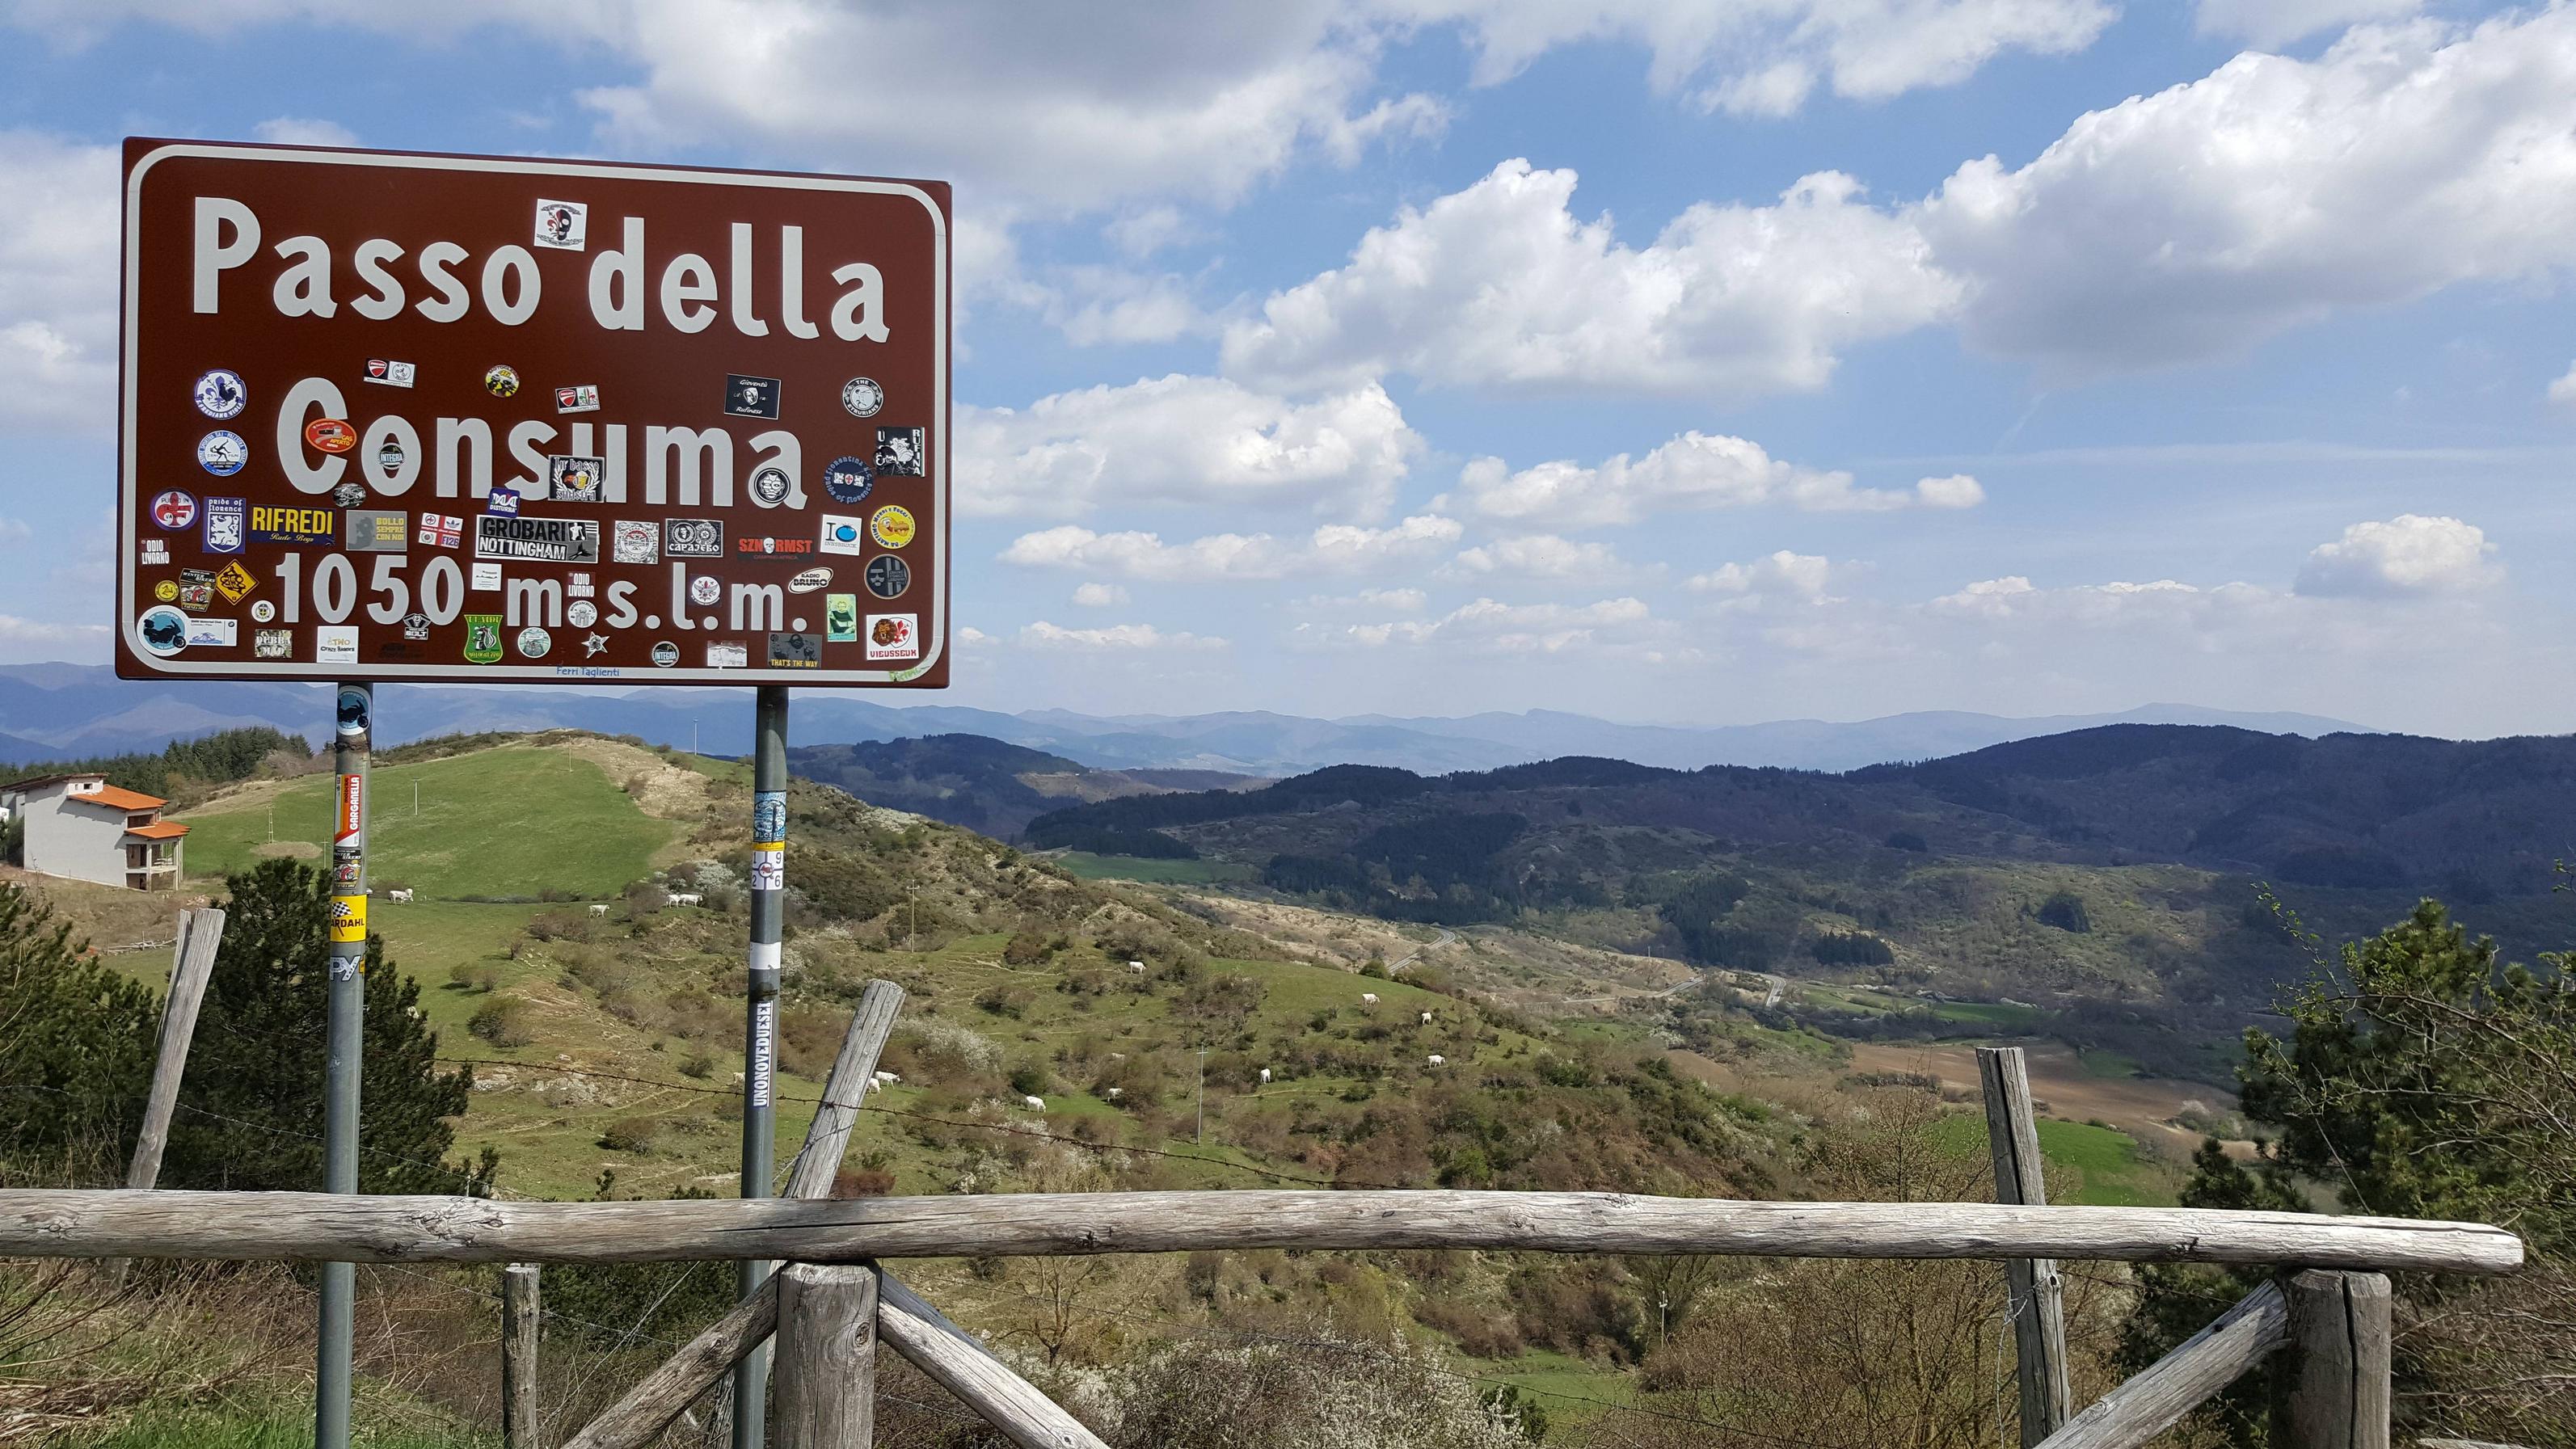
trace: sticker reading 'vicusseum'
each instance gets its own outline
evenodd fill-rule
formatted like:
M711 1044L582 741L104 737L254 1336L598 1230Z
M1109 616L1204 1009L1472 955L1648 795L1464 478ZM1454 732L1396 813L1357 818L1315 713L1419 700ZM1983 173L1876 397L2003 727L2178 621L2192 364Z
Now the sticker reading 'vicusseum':
M945 182L133 138L124 145L115 660L120 676L632 685L789 682L810 686L944 687L949 673L951 192ZM829 609L824 589L849 590L873 546L905 555L905 638L890 646ZM806 578L830 554L853 554L843 577Z

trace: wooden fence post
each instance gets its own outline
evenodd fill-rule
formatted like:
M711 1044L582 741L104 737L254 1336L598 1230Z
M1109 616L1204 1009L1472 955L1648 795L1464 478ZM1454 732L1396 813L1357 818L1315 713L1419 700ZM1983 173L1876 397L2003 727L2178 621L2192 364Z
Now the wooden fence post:
M157 1056L146 1111L125 1184L130 1189L150 1189L155 1183L203 995L222 936L226 913L212 908L184 911L179 916L171 984L162 1015Z
M2065 1426L2073 1408L2065 1341L2062 1282L2054 1260L2033 1258L2006 1261L2008 1292L2016 1337L2021 1443L2031 1449ZM2023 1049L2018 1047L1978 1048L1977 1053L1999 1204L2046 1205L2043 1168Z
M126 1180L127 1189L151 1189L156 1182L202 998L219 945L225 920L222 909L183 910L178 917L171 982L161 1020L155 1067L145 1112ZM110 1260L104 1267L110 1284L121 1289L130 1267L130 1259Z
M2392 1295L2389 1278L2377 1273L2308 1270L2291 1274L2285 1281L2294 1361L2283 1403L2282 1424L2288 1449L2388 1449L2391 1441Z
M773 1424L777 1449L872 1449L878 1275L873 1266L791 1264L781 1274L774 1365L775 1416Z
M540 1266L532 1263L507 1264L503 1273L502 1384L501 1417L505 1449L544 1449L539 1426L537 1377L540 1328Z

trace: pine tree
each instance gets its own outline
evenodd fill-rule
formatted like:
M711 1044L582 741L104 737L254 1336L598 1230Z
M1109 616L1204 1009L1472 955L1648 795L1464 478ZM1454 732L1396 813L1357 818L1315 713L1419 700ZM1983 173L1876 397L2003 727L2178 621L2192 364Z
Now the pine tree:
M88 958L41 902L13 885L0 884L0 1065L0 1184L95 1186L118 1181L146 1091L157 1033L158 1006L149 990Z
M327 877L292 861L272 860L230 878L225 934L208 986L162 1178L168 1187L314 1191L323 1188L321 1129L327 1056ZM379 936L366 941L359 1172L360 1192L489 1195L498 1159L489 1148L473 1166L445 1161L471 1092L470 1068L443 1071L437 1061L438 1043L419 1008L419 983L391 971Z

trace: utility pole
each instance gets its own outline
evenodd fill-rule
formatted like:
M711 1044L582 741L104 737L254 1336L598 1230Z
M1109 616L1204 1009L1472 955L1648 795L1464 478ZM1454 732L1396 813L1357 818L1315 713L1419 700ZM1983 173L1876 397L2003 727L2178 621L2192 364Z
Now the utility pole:
M907 885L910 919L907 937L907 949L917 951L918 919L918 885Z
M413 788L414 818L418 817L420 812L419 783L417 779L412 782Z
M327 1057L323 1132L326 1193L356 1194L368 896L365 853L368 766L371 747L372 685L342 683L336 693L331 903L328 916ZM342 1262L322 1264L317 1342L316 1449L346 1449L349 1443L354 1303L354 1264Z
M785 756L789 698L786 686L764 685L757 687L753 765L754 809L748 958L748 1002L740 1191L744 1198L771 1197L774 1168L774 1077L777 999L780 987L787 776ZM734 1379L732 1449L763 1449L766 1436L766 1399L770 1349L764 1344L739 1360ZM762 1287L776 1265L762 1260L744 1260L740 1266L740 1296L750 1298Z
M1197 1144L1201 1149L1204 1145L1204 1094L1205 1090L1204 1069L1207 1050L1204 1046L1198 1049L1197 1124Z

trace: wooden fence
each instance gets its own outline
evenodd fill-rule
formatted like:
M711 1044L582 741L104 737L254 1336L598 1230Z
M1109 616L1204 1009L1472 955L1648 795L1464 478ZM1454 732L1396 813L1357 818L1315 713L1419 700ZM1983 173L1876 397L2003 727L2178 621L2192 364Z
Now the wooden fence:
M2385 1449L2389 1442L2391 1270L2487 1276L2519 1268L2524 1248L2513 1234L2482 1224L2261 1212L2045 1205L2028 1085L2018 1049L1990 1049L1981 1060L2000 1202L1987 1204L1757 1202L1573 1192L1223 1191L830 1200L827 1195L903 994L880 980L863 996L781 1199L558 1203L408 1196L90 1190L0 1191L0 1256L505 1263L504 1424L512 1449L539 1445L533 1394L539 1264L774 1259L788 1265L571 1438L563 1449L638 1449L774 1336L778 1449L865 1449L870 1444L875 1345L885 1343L1026 1449L1107 1449L1089 1430L903 1284L885 1264L909 1258L1143 1253L1199 1250L1456 1248L1547 1252L2003 1260L2012 1287L2023 1444L2078 1449L2142 1445L2276 1352L2292 1355L2281 1419L2288 1449ZM2197 1335L2078 1414L2069 1402L2056 1259L2267 1265L2282 1271Z

